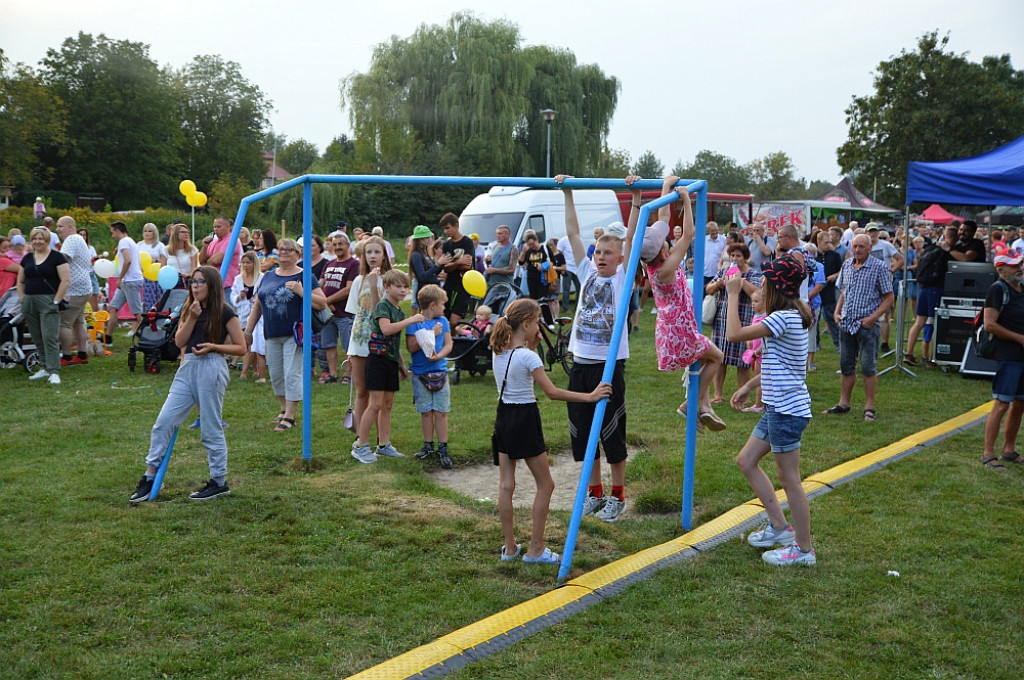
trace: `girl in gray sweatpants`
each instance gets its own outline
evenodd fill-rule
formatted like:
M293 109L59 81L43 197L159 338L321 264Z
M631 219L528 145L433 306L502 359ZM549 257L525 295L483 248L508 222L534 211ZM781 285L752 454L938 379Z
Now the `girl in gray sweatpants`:
M130 500L134 504L148 500L156 473L165 455L170 438L197 404L203 415L200 422L201 442L207 451L210 479L205 486L189 496L193 500L205 500L231 492L226 481L227 467L227 449L221 416L224 397L229 380L229 371L223 355L242 355L246 349L240 323L232 308L224 302L224 291L219 273L215 268L204 266L195 272L190 282L190 295L183 306L179 327L175 335L175 343L185 354L168 391L168 396L152 429L150 450L146 458L147 469Z

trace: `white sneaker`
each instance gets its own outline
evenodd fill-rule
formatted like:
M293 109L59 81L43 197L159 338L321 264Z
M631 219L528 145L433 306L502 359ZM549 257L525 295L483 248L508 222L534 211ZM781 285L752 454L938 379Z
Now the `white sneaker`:
M129 339L135 336L135 331L128 331L124 336L124 337Z
M604 507L605 503L605 497L598 498L588 494L583 506L583 516L593 514Z
M41 369L33 374L29 376L29 380L42 380L40 379L48 378L50 374L45 369Z
M370 464L377 462L377 456L373 451L369 444L361 446L354 444L351 453L352 457L361 463Z
M606 496L604 507L594 514L597 518L605 522L612 523L616 522L625 510L626 505L625 501L620 501L616 496Z
M380 456L396 458L404 458L405 456L396 450L390 442L382 446L378 446L376 452L376 456L380 457Z
M794 544L781 548L763 553L762 557L763 561L769 564L777 566L784 566L799 565L812 566L816 564L816 554L813 548L807 553L802 552L798 545Z
M748 536L748 543L754 547L770 548L777 544L786 545L792 544L795 540L795 532L790 524L783 529L775 529L771 522L767 522L761 530L753 532Z
M59 375L60 374L54 373L49 375L48 382L52 385L59 385L61 382Z

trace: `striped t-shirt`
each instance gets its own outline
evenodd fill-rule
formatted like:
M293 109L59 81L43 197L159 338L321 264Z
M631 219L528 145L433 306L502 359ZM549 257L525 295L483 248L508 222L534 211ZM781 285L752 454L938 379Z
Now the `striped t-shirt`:
M800 312L788 309L774 312L761 321L771 333L762 340L764 348L761 367L763 402L779 413L807 418L811 418L811 400L805 383L808 348L808 330L803 328Z

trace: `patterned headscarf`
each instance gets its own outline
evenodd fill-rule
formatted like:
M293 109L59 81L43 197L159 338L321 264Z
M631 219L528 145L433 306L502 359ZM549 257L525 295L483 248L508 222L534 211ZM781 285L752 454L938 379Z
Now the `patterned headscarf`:
M804 278L804 267L797 262L795 258L787 254L773 261L762 264L762 272L766 280L770 281L777 290L786 297L795 298L799 296L801 284Z

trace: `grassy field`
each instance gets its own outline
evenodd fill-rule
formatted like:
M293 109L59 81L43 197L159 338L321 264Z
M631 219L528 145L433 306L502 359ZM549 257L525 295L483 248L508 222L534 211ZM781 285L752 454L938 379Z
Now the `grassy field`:
M6 428L0 464L0 678L244 677L259 678L343 677L554 587L556 570L496 561L501 537L495 506L441 488L431 480L434 467L411 458L361 466L348 455L353 436L342 427L348 391L337 385L314 387L313 470L301 465L301 430L275 435L268 420L278 412L268 386L234 380L225 402L232 496L201 504L186 499L208 476L197 431L182 431L159 501L133 508L126 502L142 470L149 432L171 379L169 364L159 376L127 372L125 341L118 337L117 356L64 370L60 388L28 383L21 369L0 371L0 392ZM979 466L980 427L811 502L819 564L812 570L781 571L766 567L744 541L731 541L455 675L461 678L665 677L773 677L793 673L827 677L1017 677L1024 668L1015 634L1021 627L1024 587L1018 568L1022 542L1024 470L998 475ZM580 531L573 576L677 535L685 435L675 408L682 397L678 375L659 374L654 367L653 316L644 313L627 372L630 440L639 450L628 467L628 515L616 526L587 518ZM864 423L858 416L817 416L805 433L803 475L827 468L981 404L990 397L987 383L922 369L916 379L893 373L880 378L877 423ZM702 435L698 443L695 520L699 524L753 496L732 461L756 417L723 408L729 430ZM457 467L487 464L495 388L492 376L465 379L453 389L452 454ZM816 413L838 401L837 355L822 351L809 381ZM413 452L421 442L408 384L397 397L394 441L402 451ZM569 446L563 404L542 404L551 450ZM556 550L563 544L570 513L554 512L548 524L548 541Z

